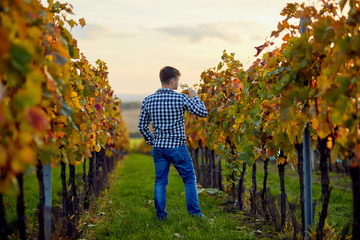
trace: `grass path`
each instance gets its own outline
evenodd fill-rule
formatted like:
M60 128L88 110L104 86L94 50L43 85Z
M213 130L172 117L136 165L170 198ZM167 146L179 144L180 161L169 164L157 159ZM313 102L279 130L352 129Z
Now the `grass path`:
M89 213L82 221L81 225L84 231L83 238L86 239L252 239L256 238L253 231L235 214L228 214L221 210L219 206L222 200L222 197L213 197L205 196L200 194L199 199L202 212L208 217L204 220L189 215L186 208L184 192L184 184L174 168L171 166L169 177L169 184L167 190L167 203L168 219L164 222L156 219L153 198L154 172L153 162L151 157L139 154L132 153L119 163L119 165L113 173L111 186L98 201L92 212Z

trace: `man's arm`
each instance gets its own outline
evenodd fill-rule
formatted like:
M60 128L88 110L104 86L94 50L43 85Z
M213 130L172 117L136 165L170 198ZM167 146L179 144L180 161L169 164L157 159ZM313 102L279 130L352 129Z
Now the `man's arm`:
M186 95L185 98L185 109L189 111L190 113L200 117L206 117L208 114L203 102L200 100L193 89L189 89L189 93L190 97Z
M146 109L145 106L145 100L142 104L140 115L139 119L138 128L140 132L143 136L145 140L145 141L148 145L152 145L153 139L154 137L152 132L151 132L149 127L151 119L150 120L150 115Z

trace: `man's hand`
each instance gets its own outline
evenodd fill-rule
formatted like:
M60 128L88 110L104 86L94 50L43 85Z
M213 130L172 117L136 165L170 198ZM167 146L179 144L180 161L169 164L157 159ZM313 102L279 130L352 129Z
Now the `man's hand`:
M192 98L197 95L195 90L191 88L188 89L190 98Z

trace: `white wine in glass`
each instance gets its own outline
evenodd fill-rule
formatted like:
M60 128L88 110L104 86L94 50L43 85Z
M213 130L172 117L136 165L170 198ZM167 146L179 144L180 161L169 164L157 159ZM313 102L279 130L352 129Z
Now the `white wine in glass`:
M185 83L179 83L180 88L183 90L188 90L189 88L187 84Z

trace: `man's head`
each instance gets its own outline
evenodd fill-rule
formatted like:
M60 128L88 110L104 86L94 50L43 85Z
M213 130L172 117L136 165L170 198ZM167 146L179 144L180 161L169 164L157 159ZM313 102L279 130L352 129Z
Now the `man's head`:
M178 83L180 76L181 78L181 73L175 68L169 66L165 66L160 70L160 74L159 74L162 86L165 87L175 90L178 88Z

